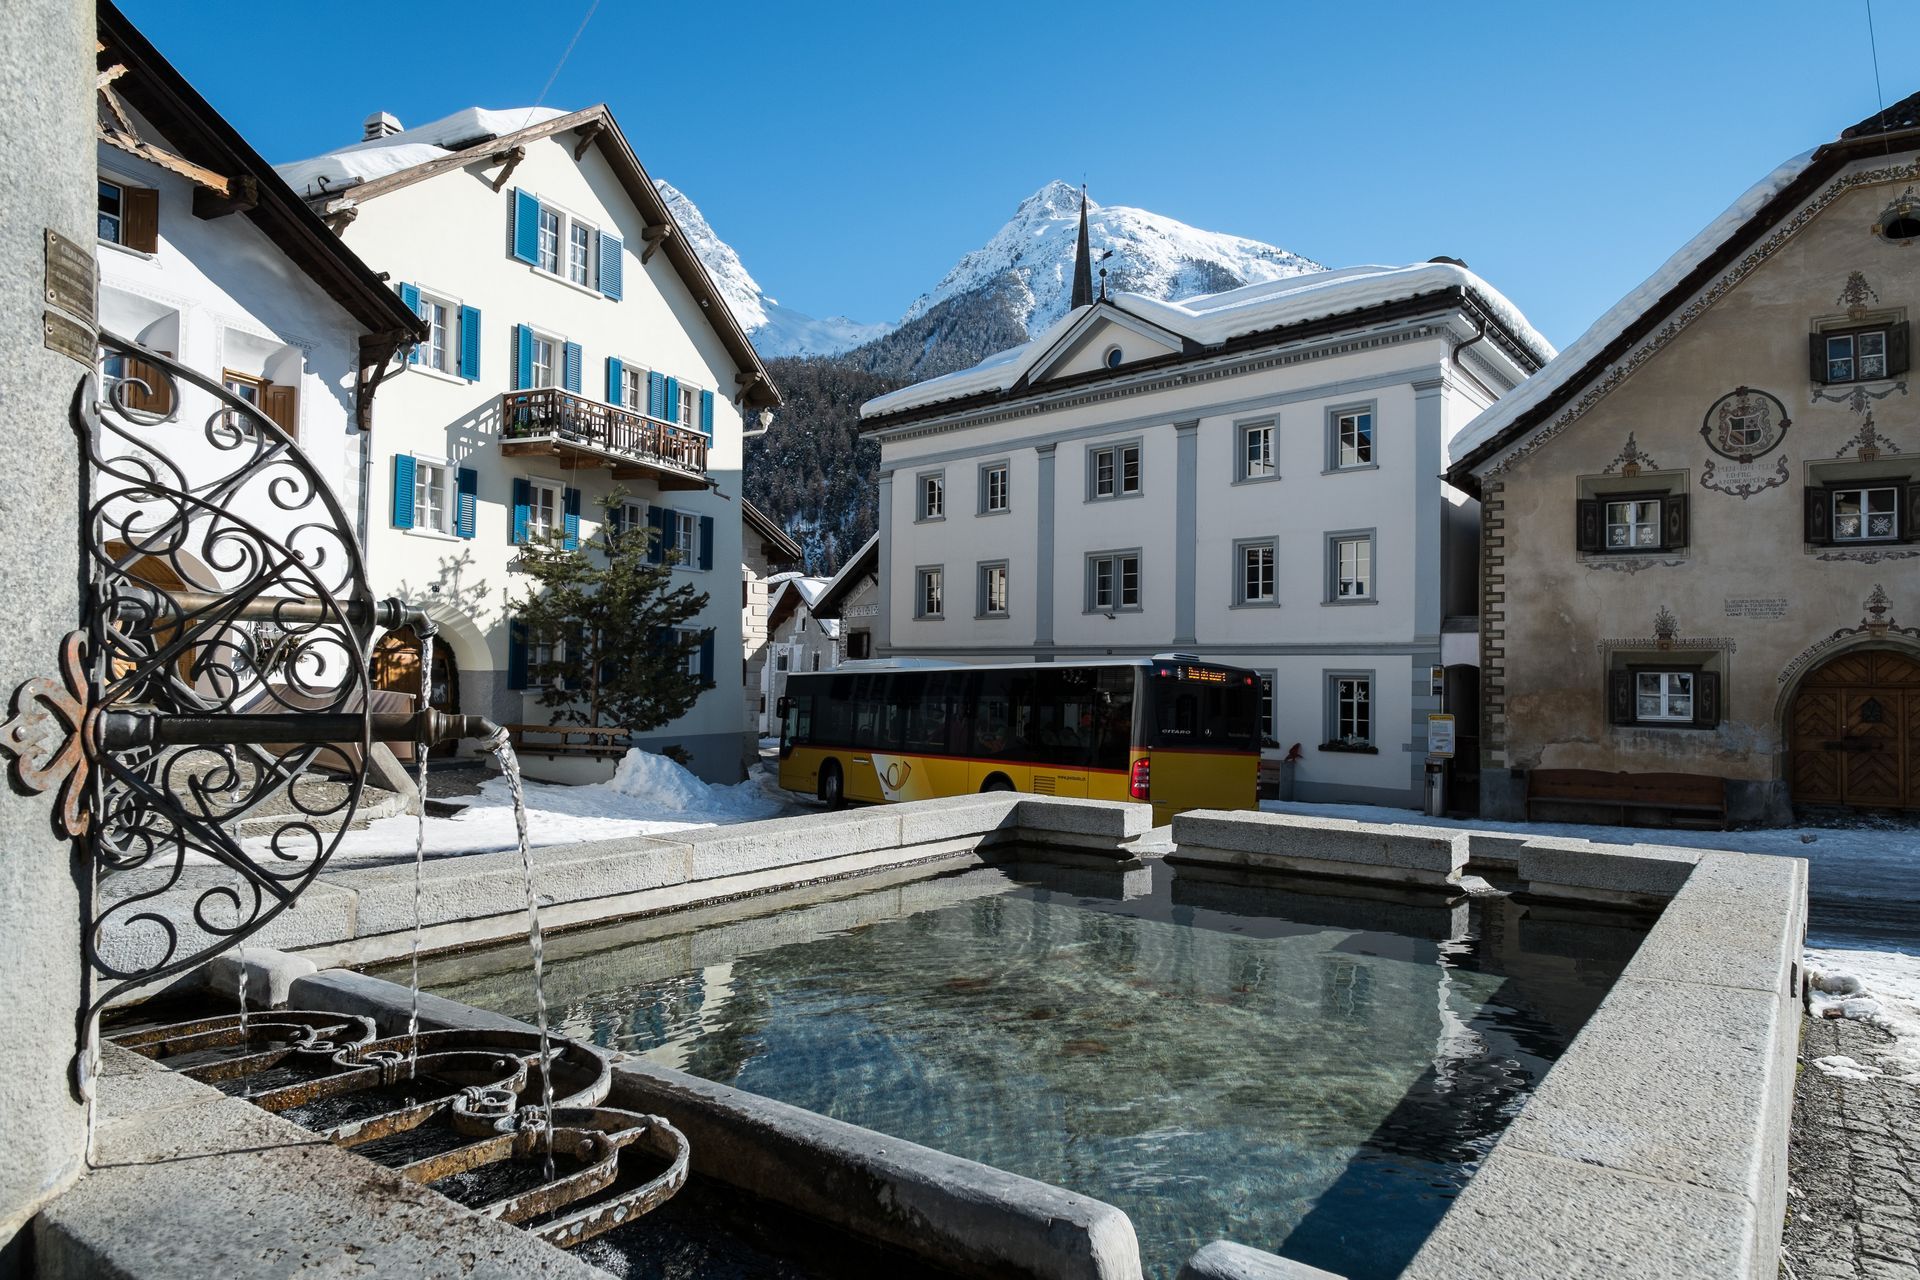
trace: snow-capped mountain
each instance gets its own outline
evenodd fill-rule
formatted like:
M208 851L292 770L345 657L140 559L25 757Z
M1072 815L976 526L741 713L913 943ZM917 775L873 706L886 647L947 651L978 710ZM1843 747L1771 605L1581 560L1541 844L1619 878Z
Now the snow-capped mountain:
M1095 257L1112 252L1100 265L1107 267L1109 292L1129 291L1170 301L1324 269L1318 264L1289 251L1251 239L1197 229L1169 217L1126 206L1103 206L1088 200L1090 244ZM1068 311L1081 192L1057 179L1023 200L1013 216L984 246L965 255L932 290L922 295L907 310L902 323L916 319L946 300L1010 285L1026 298L1015 302L1018 317L1028 335L1042 331Z
M763 291L730 245L718 237L697 206L685 194L663 179L655 184L690 244L708 271L736 319L762 357L827 355L844 351L884 334L892 327L885 324L862 324L844 317L816 318L782 305Z

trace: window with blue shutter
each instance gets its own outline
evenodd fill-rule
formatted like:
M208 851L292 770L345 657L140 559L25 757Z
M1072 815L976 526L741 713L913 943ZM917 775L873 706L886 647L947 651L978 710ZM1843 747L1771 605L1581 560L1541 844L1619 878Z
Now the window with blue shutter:
M564 546L566 550L573 550L579 547L581 497L581 490L571 487L565 487L563 496Z
M583 360L582 347L577 343L569 342L564 344L563 385L565 390L577 394L582 391L582 366Z
M399 288L399 296L404 305L417 316L420 312L420 293L417 285L409 283L400 283ZM407 361L410 365L419 363L419 348L417 344L409 345Z
M525 690L528 685L528 641L526 624L517 618L509 622L508 640L507 687L511 690Z
M680 423L680 392L678 380L669 375L665 380L663 402L663 410L660 416L672 423Z
M479 309L471 306L462 306L459 313L460 343L458 372L461 377L469 381L479 380L481 369L480 355L481 347L481 315Z
M517 187L514 192L512 234L513 257L529 264L537 264L539 241L539 218L540 206L537 197Z
M714 522L711 516L702 516L699 520L699 538L698 567L703 570L710 570L713 566L713 544Z
M618 357L608 357L606 361L606 403L619 408L622 403L623 362Z
M650 564L659 565L665 563L669 546L668 540L674 523L666 509L654 505L648 511L649 537L647 560Z
M700 682L704 687L711 688L716 686L714 666L715 650L715 632L710 628L701 633L699 666Z
M598 244L598 288L609 299L620 300L623 295L623 276L622 241L616 237L601 231Z
M470 468L458 468L456 474L456 533L460 538L471 539L475 537L477 510L477 472Z
M534 369L534 334L530 325L515 325L515 361L513 386L516 390L532 388Z
M414 527L414 503L416 479L415 459L410 455L395 455L393 463L392 522L394 528L409 529Z
M518 477L513 480L512 494L513 504L512 539L515 544L525 544L528 539L528 529L530 516L531 484L527 478Z
M666 409L666 380L662 374L651 370L648 374L648 404L646 412L655 419L663 419L667 416Z
M713 442L713 430L714 396L711 390L702 390L699 394L699 426L710 448Z

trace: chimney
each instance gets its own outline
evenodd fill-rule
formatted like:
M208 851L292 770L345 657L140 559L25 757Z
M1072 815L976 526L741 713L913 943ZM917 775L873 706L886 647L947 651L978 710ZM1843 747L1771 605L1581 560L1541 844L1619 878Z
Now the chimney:
M369 116L364 123L363 140L369 141L376 140L402 132L401 122L392 114L382 111Z

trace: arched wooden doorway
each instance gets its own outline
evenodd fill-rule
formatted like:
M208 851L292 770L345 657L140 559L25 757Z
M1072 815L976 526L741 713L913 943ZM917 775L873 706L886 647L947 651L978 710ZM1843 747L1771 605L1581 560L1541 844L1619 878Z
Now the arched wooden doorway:
M1790 738L1789 779L1792 801L1801 804L1830 804L1856 807L1920 809L1920 660L1907 654L1886 649L1864 649L1837 656L1810 672L1792 698L1786 721Z
M375 688L404 694L414 699L417 707L421 684L420 641L412 627L402 627L387 633L376 643L372 657L372 683ZM459 671L450 644L435 643L430 707L444 712L457 713L459 709ZM430 756L445 757L456 753L460 744L455 741L435 744Z

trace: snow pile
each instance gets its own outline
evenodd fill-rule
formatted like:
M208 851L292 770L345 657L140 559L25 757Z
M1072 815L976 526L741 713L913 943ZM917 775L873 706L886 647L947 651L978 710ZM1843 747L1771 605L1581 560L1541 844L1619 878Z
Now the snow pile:
M527 108L489 109L470 106L433 122L376 139L364 140L309 159L274 166L279 175L296 191L309 196L379 177L447 156L481 141L517 131L570 113L554 108Z
M1920 956L1888 951L1809 949L1805 953L1813 1010L1818 1017L1841 1017L1866 1022L1892 1034L1895 1038L1880 1054L1884 1065L1879 1069L1839 1057L1815 1060L1814 1065L1828 1074L1856 1080L1881 1072L1912 1083L1920 1083Z
M711 277L735 319L763 358L833 354L859 345L889 331L886 324L864 324L842 317L818 319L784 306L766 294L745 267L735 249L716 234L697 206L682 192L664 180L656 179L654 183L687 241Z
M636 749L629 749L617 767L614 777L604 787L619 795L650 803L658 811L670 813L702 813L714 808L729 810L739 808L733 793L746 784L727 787L706 783L668 757Z

